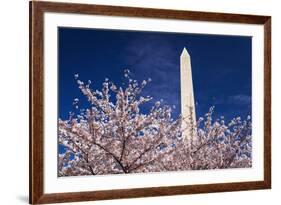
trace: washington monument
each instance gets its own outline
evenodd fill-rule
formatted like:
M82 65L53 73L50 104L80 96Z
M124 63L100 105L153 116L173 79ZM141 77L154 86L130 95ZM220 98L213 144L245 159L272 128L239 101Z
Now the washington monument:
M194 126L196 122L195 106L194 102L194 98L193 83L192 76L191 61L190 56L185 47L184 48L180 57L180 69L181 91L181 111L184 121L182 126L185 128L188 126L188 129L185 129L182 134L184 139L187 143L191 143L194 140L190 126ZM195 132L196 128L194 128Z

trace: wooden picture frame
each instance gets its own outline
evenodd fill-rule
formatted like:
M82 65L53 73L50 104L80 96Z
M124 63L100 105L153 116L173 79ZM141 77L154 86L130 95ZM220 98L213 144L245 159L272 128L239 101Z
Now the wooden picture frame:
M29 167L30 171L29 197L30 203L35 204L65 202L70 202L98 200L161 196L187 194L250 190L267 189L271 188L271 16L263 16L232 14L188 11L126 7L79 4L30 1L30 35L29 39L30 45L30 139L29 149L30 163ZM112 190L63 193L44 193L44 173L43 169L44 165L44 144L43 135L44 131L43 120L45 113L43 112L44 104L44 48L44 12L67 13L114 16L138 17L163 19L188 20L211 22L254 24L262 25L264 30L264 155L264 180L258 181L209 184L171 186Z

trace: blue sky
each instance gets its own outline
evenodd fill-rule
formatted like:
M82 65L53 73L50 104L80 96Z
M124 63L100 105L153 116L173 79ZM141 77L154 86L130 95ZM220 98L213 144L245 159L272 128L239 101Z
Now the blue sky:
M208 110L210 106L215 106L215 117L223 115L228 120L238 116L245 117L251 114L251 69L252 65L251 58L251 37L212 35L186 34L155 32L148 32L113 30L106 30L71 28L59 28L59 54L58 58L59 62L59 88L59 117L67 120L69 111L74 111L72 103L74 98L78 98L83 101L79 103L81 109L87 105L87 99L82 96L74 78L74 74L78 73L80 79L84 81L91 80L93 89L100 89L103 81L106 77L120 86L124 80L123 75L124 69L130 69L134 79L140 80L151 78L152 82L145 89L143 95L148 95L153 96L155 100L163 99L163 103L177 106L172 117L176 117L180 112L180 57L183 47L186 47L191 57L194 90L195 96L197 118L204 115ZM143 112L147 111L150 104L146 107L143 107Z

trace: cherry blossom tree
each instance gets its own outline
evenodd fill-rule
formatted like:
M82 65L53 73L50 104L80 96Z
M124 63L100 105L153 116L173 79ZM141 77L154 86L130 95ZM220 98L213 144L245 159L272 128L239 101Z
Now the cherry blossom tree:
M142 112L141 106L153 101L151 96L142 96L142 91L152 79L145 80L141 82L131 79L129 70L125 70L124 75L127 82L126 86L118 87L106 78L100 90L93 90L90 81L86 83L82 82L77 74L75 75L79 88L90 104L87 109L79 109L79 99L74 99L73 105L79 110L79 114L70 113L69 120L58 119L58 143L65 148L65 153L59 154L58 167L58 176L96 175L107 174L171 171L229 168L251 167L251 151L252 147L251 136L251 121L250 117L243 121L239 117L226 124L223 118L213 121L212 116L215 107L211 107L205 118L199 118L198 122L193 122L183 128L184 117L179 116L175 119L172 118L172 108L157 100L147 113ZM189 130L194 139L191 143L187 143L182 134L185 129Z

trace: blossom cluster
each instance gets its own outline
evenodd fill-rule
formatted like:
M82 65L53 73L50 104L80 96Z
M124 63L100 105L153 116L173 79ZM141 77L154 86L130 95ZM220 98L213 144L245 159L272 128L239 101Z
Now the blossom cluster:
M100 90L92 90L90 80L86 83L80 80L78 74L74 75L79 88L90 104L87 109L79 109L79 99L75 98L73 102L74 107L79 110L79 114L71 113L68 120L58 119L58 143L65 148L65 152L59 154L58 167L59 176L99 175L106 174L172 171L210 169L251 167L252 159L251 152L252 148L251 125L251 118L242 121L239 117L226 124L222 116L218 121L211 118L215 107L211 107L207 114L194 123L195 128L191 126L183 128L182 124L184 120L181 115L176 119L171 118L172 108L157 100L148 113L141 112L141 106L152 101L152 96L141 96L143 90L152 79L145 80L141 82L131 79L129 70L125 70L124 75L127 81L125 88L119 87L106 78ZM194 141L187 143L182 134L185 129L191 130Z

